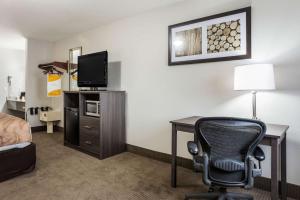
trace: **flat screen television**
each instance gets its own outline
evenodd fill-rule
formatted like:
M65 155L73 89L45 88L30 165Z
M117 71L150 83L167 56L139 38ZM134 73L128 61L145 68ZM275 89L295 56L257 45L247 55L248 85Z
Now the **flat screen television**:
M104 52L100 52L79 56L78 59L78 87L107 87L107 73L108 55L107 51L102 51Z

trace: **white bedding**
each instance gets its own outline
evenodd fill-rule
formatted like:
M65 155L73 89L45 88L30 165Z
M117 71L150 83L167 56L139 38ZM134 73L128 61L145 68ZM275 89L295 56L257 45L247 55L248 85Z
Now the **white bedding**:
M9 149L19 148L23 148L31 144L29 143L31 142L24 142L22 143L14 144L0 147L0 151L11 150Z

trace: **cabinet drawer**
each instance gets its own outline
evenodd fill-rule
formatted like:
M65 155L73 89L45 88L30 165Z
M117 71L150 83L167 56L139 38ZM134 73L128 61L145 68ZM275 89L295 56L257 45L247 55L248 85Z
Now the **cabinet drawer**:
M7 100L7 107L8 109L18 111L25 112L25 102L15 101Z
M25 112L25 102L17 102L16 109L17 110L23 112Z
M85 150L90 152L99 154L100 152L100 122L99 118L88 117L86 116L81 116L80 119L80 147Z
M99 134L97 135L84 132L85 133L80 134L80 147L85 150L90 152L99 154L100 152L100 139Z
M80 118L80 131L91 133L93 133L97 134L97 132L99 136L100 132L100 122L99 118L90 117L82 116Z
M16 110L17 109L17 105L15 101L13 101L7 100L7 108L11 110Z

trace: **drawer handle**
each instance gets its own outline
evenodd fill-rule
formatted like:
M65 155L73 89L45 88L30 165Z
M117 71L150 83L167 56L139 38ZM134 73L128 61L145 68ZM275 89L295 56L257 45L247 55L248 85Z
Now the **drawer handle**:
M90 129L94 127L90 126L86 126L88 125L82 127L85 127L83 128Z
M85 144L91 145L93 143L90 141L85 141Z

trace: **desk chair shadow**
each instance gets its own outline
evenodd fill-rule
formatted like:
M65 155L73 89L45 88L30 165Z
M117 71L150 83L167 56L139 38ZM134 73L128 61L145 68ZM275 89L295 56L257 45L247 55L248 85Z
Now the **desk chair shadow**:
M266 131L266 127L264 123L260 121L247 119L223 117L209 117L199 119L195 125L197 140L197 142L191 141L187 143L189 153L193 156L194 166L196 171L202 171L202 178L204 183L210 187L209 192L207 193L190 193L185 195L185 200L192 199L216 199L220 200L243 199L254 199L251 195L247 194L227 192L227 188L234 187L239 187L247 189L252 188L254 183L254 177L261 176L262 172L260 162L265 159L264 152L257 146L263 138ZM201 156L200 153L198 143L200 142L203 152ZM254 159L258 160L259 165L257 166Z

